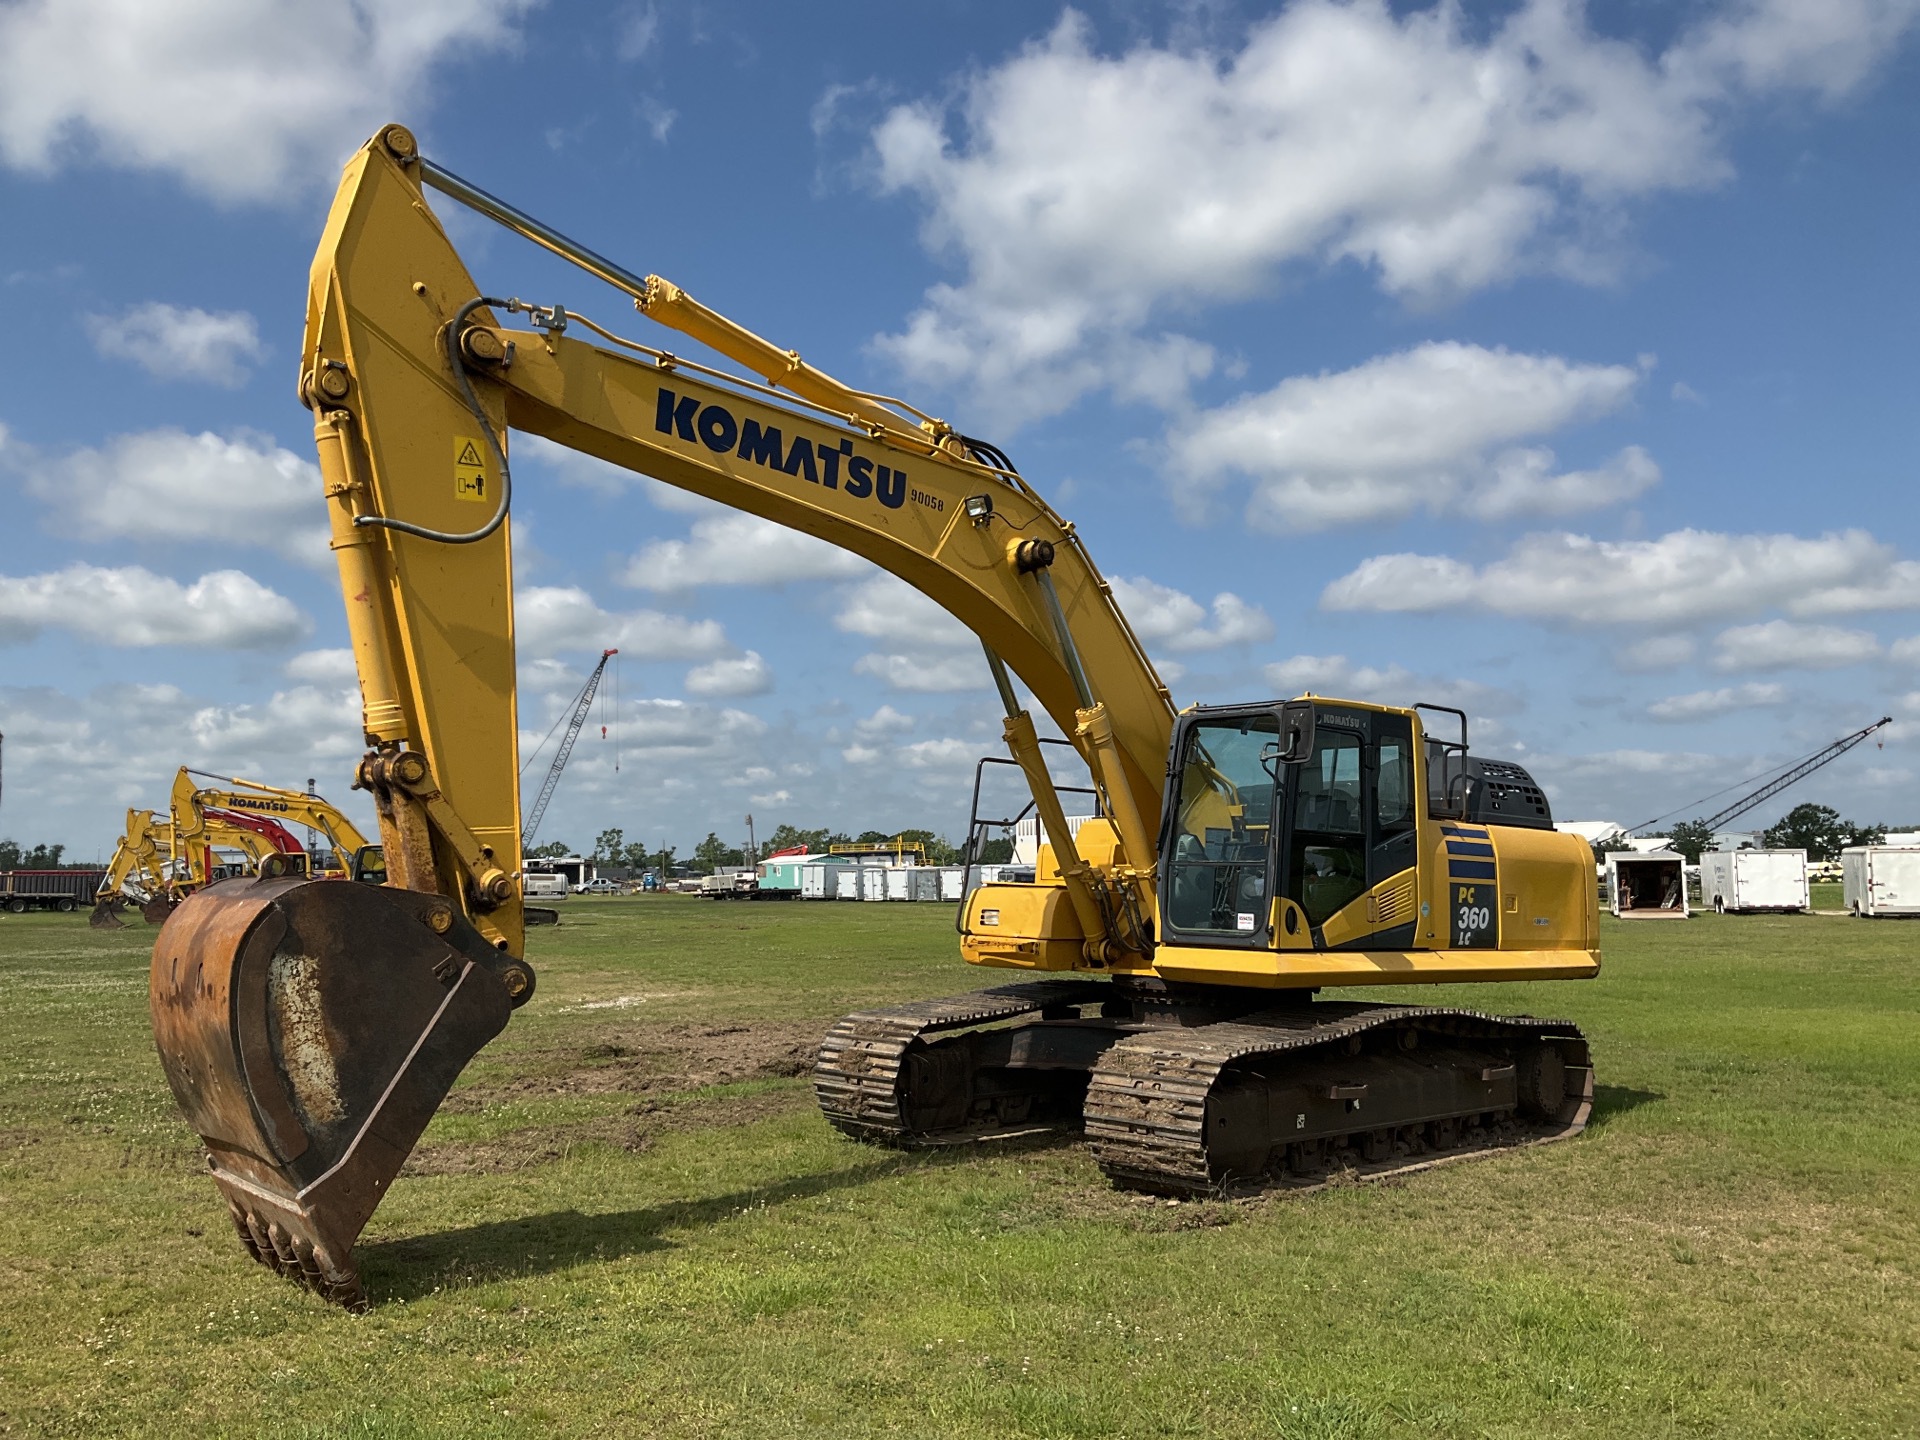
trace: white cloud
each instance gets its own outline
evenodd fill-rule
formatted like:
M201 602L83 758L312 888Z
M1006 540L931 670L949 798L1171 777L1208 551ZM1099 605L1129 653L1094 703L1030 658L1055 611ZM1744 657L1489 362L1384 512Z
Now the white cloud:
M226 436L164 428L114 437L99 448L79 448L56 458L7 440L0 430L0 467L20 474L28 491L47 506L51 525L81 539L115 538L250 545L271 549L309 566L332 569L325 505L317 465L255 432L239 429Z
M1664 722L1685 722L1711 718L1737 710L1780 705L1787 700L1786 688L1777 684L1748 683L1735 687L1707 690L1663 698L1646 707L1649 717Z
M877 343L918 381L971 391L972 404L1009 424L1056 412L1101 385L1123 394L1179 390L1213 358L1197 341L1159 330L1161 315L1266 292L1289 264L1357 262L1390 294L1426 302L1539 272L1596 282L1618 272L1631 201L1724 180L1723 118L1741 101L1800 86L1833 98L1861 82L1914 21L1912 0L1741 3L1680 34L1663 54L1591 33L1579 0L1527 0L1495 23L1470 22L1457 4L1391 8L1382 0L1299 0L1247 29L1237 50L1139 44L1121 54L1099 54L1089 22L1070 10L1049 34L960 84L954 116L934 102L895 107L872 132L880 187L924 202L927 247L960 262L963 279L931 288L902 331Z
M269 648L298 640L310 630L309 620L289 600L237 570L212 571L186 586L140 567L103 568L77 563L55 572L20 577L0 576L0 643L27 641L46 629L63 629L92 642L125 647L179 646L206 649Z
M695 521L688 539L653 541L631 559L622 572L622 583L659 592L677 592L714 584L776 585L798 580L842 579L870 573L871 563L826 541L748 514L732 513Z
M743 698L768 693L774 686L772 670L758 652L749 650L741 657L716 659L689 671L684 684L687 693L704 698L723 699Z
M740 710L665 699L645 699L623 703L614 722L622 748L647 752L658 758L676 758L716 751L730 751L739 741L764 736L767 726L759 717Z
M854 730L856 735L866 739L910 732L916 723L912 717L897 710L887 704L883 704L869 716L855 723Z
M855 673L872 676L894 690L917 693L956 693L981 689L989 683L989 674L974 634L935 602L889 574L879 573L862 583L843 589L833 620L838 629L876 641L884 649L863 655L853 664Z
M283 668L285 674L290 678L316 685L330 685L338 687L352 687L358 684L358 674L354 655L351 650L342 648L306 651L292 657Z
M705 660L726 655L732 649L719 622L709 619L695 620L651 610L615 613L600 608L586 591L578 587L533 587L522 588L515 597L516 647L530 658L548 657L558 652L618 648L626 658L644 660Z
M1891 644L1888 653L1890 659L1899 664L1906 665L1920 664L1920 636L1901 638Z
M77 847L72 859L106 858L126 807L161 804L177 768L183 763L215 774L245 776L300 789L313 776L320 792L345 809L366 834L377 833L370 799L349 789L353 763L364 746L358 700L349 690L296 686L250 703L219 703L169 684L112 684L76 697L45 687L0 689L0 727L7 734L7 831L24 840L45 838Z
M1688 529L1644 541L1606 541L1565 533L1527 536L1516 543L1505 557L1479 568L1447 556L1396 554L1372 557L1324 588L1321 604L1327 609L1396 612L1475 610L1551 622L1585 625L1648 624L1670 627L1739 618L1776 607L1796 615L1833 613L1895 601L1920 606L1920 585L1908 596L1905 573L1915 562L1894 560L1890 549L1858 529L1808 539L1790 535L1739 535Z
M1622 670L1633 672L1660 671L1674 668L1691 660L1696 652L1696 641L1689 635L1656 635L1626 644L1615 652L1615 663Z
M351 148L394 114L420 111L433 67L449 57L510 46L516 38L513 22L533 0L368 0L328 8L318 30L313 7L289 0L24 0L0 10L0 160L13 167L45 174L75 154L122 166L171 171L216 200L233 201L283 196L325 178Z
M616 44L616 56L623 61L632 62L644 58L654 46L658 38L659 16L654 4L648 3L627 8L619 17Z
M930 598L890 574L880 573L858 585L847 588L835 612L834 623L841 631L900 646L949 650L977 648L978 642L972 632Z
M896 754L901 764L913 769L924 770L953 770L972 767L979 758L979 747L964 740L950 737L917 742L898 747Z
M985 689L989 678L986 664L978 657L954 656L923 658L898 654L869 653L857 658L853 668L855 672L876 678L893 690L917 693L957 693Z
M1210 610L1186 593L1141 577L1115 577L1111 582L1116 601L1144 646L1176 653L1213 650L1232 645L1264 642L1273 638L1274 624L1264 610L1227 591L1215 596Z
M1723 671L1839 668L1879 657L1880 645L1871 633L1832 626L1801 624L1783 620L1726 629L1716 637L1714 667Z
M86 318L87 331L101 355L133 361L161 380L198 380L235 389L248 379L250 364L265 356L254 317L245 311L214 312L151 301L131 308L120 316L91 315Z
M1306 692L1342 698L1405 706L1423 702L1451 705L1479 716L1511 714L1524 707L1519 697L1505 689L1453 676L1419 675L1397 664L1384 667L1356 666L1344 655L1300 655L1264 666L1263 675L1274 693L1287 698Z
M1299 377L1175 423L1167 438L1166 468L1176 496L1203 499L1235 474L1254 482L1247 518L1264 530L1297 531L1402 517L1416 511L1465 513L1487 519L1566 514L1603 507L1638 495L1658 482L1660 472L1643 451L1631 447L1601 469L1556 475L1552 450L1516 444L1617 410L1629 401L1644 371L1633 366L1574 364L1564 359L1449 342L1424 344L1341 372Z

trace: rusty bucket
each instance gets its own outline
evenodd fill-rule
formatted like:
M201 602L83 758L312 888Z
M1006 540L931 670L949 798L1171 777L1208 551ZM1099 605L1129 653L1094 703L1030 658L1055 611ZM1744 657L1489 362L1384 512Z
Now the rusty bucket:
M212 1178L225 1198L241 1241L253 1257L339 1304L359 1310L368 1304L351 1252L353 1244L465 1063L505 1027L512 1006L532 992L524 962L495 951L443 897L384 887L292 878L221 881L179 904L157 938L151 970L150 1003L160 1060L184 1117L205 1143Z

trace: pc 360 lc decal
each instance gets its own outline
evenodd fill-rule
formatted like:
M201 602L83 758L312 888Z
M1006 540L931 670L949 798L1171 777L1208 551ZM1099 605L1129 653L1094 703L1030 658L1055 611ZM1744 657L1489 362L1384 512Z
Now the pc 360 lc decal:
M724 406L711 403L702 405L696 396L680 396L662 385L657 393L656 432L701 444L715 453L733 453L741 459L842 492L855 499L874 498L887 508L901 509L908 495L908 476L903 469L891 467L856 452L851 438L830 446L796 435L789 444L778 427L764 427L753 418L740 419Z

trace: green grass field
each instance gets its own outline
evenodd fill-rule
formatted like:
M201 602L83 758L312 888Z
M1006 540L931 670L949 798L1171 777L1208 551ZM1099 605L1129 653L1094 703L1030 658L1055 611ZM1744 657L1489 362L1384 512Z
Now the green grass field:
M361 1242L374 1313L333 1311L245 1258L166 1090L146 1028L146 928L96 935L76 916L0 916L0 1432L23 1434L861 1436L1891 1436L1920 1432L1920 926L1810 916L1605 925L1606 973L1593 983L1423 991L1421 998L1571 1016L1591 1034L1602 1086L1594 1126L1581 1139L1382 1184L1225 1204L1149 1201L1112 1191L1072 1142L910 1156L839 1139L816 1115L802 1068L830 1019L867 1003L953 992L987 979L957 963L950 914L937 907L813 904L750 906L649 898L567 904L563 928L535 934L540 994L469 1070Z

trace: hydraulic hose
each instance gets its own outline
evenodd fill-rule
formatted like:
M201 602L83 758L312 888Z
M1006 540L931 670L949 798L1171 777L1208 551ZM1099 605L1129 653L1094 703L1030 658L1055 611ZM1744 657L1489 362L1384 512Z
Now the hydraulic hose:
M500 498L494 516L479 529L463 533L439 531L394 518L371 515L355 516L355 526L386 528L415 537L446 544L470 544L484 540L496 532L507 518L511 497L511 476L508 462L493 425L480 403L472 386L459 342L468 317L479 308L499 308L511 312L519 307L515 301L479 296L463 305L445 331L445 347L449 363L466 404L478 422L497 461L500 477Z

